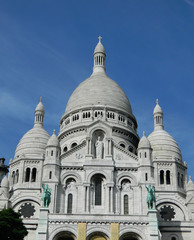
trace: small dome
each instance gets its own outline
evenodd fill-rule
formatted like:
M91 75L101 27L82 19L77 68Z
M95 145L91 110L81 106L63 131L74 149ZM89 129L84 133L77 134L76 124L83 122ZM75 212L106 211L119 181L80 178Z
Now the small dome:
M189 191L194 191L194 184L191 179L191 176L189 176L189 180L187 184L186 189L187 193Z
M36 107L35 112L38 111L45 112L44 105L42 103L42 98L41 96L40 101Z
M139 150L141 148L151 148L150 142L149 141L145 135L145 132L143 132L143 136L140 141L138 145Z
M169 158L175 157L181 160L182 160L181 152L178 145L172 136L164 130L163 129L159 129L161 130L154 131L148 136L148 140L150 141L151 146L153 150L153 157L171 157Z
M102 53L106 54L105 51L104 47L101 42L102 37L99 36L99 41L97 45L96 46L95 51L94 49L94 54L98 53Z
M9 182L7 176L5 176L1 182L1 187L8 188L9 186Z
M156 105L154 109L153 114L159 113L163 114L162 108L160 107L158 99L156 101Z
M60 147L58 138L55 133L55 129L53 132L53 134L49 139L47 145L48 146L59 147L59 145Z
M15 153L15 158L16 158L24 154L26 155L37 156L37 155L40 156L40 155L45 153L46 146L49 138L50 136L44 129L43 127L39 126L37 126L28 131L22 138L17 146Z

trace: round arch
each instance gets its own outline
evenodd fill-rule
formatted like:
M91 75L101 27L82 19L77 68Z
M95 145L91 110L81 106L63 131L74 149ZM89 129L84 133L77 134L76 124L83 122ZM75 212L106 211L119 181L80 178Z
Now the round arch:
M86 239L87 240L109 240L110 238L109 234L107 230L101 226L102 227L93 227L88 230L86 236L87 234Z
M130 173L124 173L126 172L122 173L119 175L118 176L116 181L116 185L121 185L122 180L127 179L129 179L131 181L132 185L137 185L137 181L135 176L134 175Z
M98 171L100 170L95 170L97 171L92 171L87 177L86 182L90 183L93 176L99 174L99 175L103 175L107 182L110 182L111 180L107 174L108 173L106 173L102 170Z
M104 136L109 137L111 137L111 133L110 130L101 124L99 124L99 125L94 127L90 129L89 130L88 136L91 137L92 137L95 132L98 131L102 131L104 134Z
M62 183L66 181L68 177L69 178L71 177L74 178L76 181L76 183L81 183L81 177L78 173L74 172L69 172L71 171L64 173L61 175L61 181Z
M31 196L30 198L28 197L24 197L17 199L14 201L13 200L12 207L13 208L14 208L18 205L25 201L27 201L34 202L40 206L40 199L36 197Z
M49 240L63 240L63 239L65 240L69 238L69 240L70 240L71 237L74 240L78 239L77 238L77 234L76 230L72 227L70 226L66 227L62 226L64 227L60 227L54 230L50 235Z
M141 231L135 227L133 226L132 230L130 232L130 229L126 227L127 228L122 229L119 233L119 240L147 240L147 238L145 234Z
M157 200L156 203L156 208L158 208L162 205L169 204L174 205L180 209L183 214L184 217L187 222L189 219L187 212L187 211L183 205L178 201L175 199L164 198L164 199Z

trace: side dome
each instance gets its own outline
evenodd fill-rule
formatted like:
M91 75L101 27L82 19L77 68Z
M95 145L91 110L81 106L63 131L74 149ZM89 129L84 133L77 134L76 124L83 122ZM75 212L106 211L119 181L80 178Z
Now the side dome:
M140 140L139 144L138 145L138 149L143 148L151 148L150 142L149 141L145 135L145 132L143 132L143 136Z
M47 144L47 148L48 146L59 147L60 146L59 143L58 137L56 136L55 131L54 129L53 134L49 139Z
M153 157L175 157L179 159L180 160L182 160L182 157L180 149L178 145L172 136L164 130L156 130L158 131L153 131L148 137L149 140L151 144L151 146L153 150Z
M15 153L15 158L16 158L24 154L27 155L37 155L44 154L48 140L50 136L44 129L45 128L38 127L34 127L25 134L22 138L17 146Z
M39 156L45 153L46 146L49 138L51 137L43 127L44 111L44 107L42 103L42 98L41 98L39 103L36 108L35 112L35 116L34 127L25 134L22 138L18 144L15 153L15 157L13 158L17 158L23 155L38 156Z

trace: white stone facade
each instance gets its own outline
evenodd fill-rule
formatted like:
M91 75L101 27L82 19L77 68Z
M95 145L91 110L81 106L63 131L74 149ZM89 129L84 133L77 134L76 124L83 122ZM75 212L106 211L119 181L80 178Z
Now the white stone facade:
M110 239L133 240L192 240L194 233L194 184L191 179L187 183L187 164L183 162L180 150L175 140L164 130L163 121L163 112L157 101L153 114L154 120L154 130L147 138L144 134L140 141L137 132L137 123L132 111L128 98L118 84L107 76L105 70L105 62L106 54L100 38L94 52L94 66L92 75L78 86L68 101L66 110L60 121L60 130L57 137L54 130L52 137L44 130L43 123L45 110L41 99L35 110L35 118L34 127L23 136L16 149L14 159L9 162L9 180L5 176L1 183L0 194L0 208L11 207L16 211L20 211L29 233L26 239L31 240L61 240L84 239L91 240ZM146 201L148 184L155 188L156 209L148 210ZM42 184L47 184L51 190L51 202L48 209L42 207Z

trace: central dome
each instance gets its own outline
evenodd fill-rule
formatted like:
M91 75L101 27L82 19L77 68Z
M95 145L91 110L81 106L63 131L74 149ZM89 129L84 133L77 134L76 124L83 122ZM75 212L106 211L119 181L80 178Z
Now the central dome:
M67 104L65 114L83 108L96 106L103 107L107 107L125 112L125 113L130 115L134 118L132 111L131 106L128 99L126 95L119 85L114 81L108 77L105 71L105 61L106 55L105 50L101 42L101 37L99 37L99 41L94 51L94 66L92 75L87 79L80 84L75 90L71 96Z
M78 86L73 93L70 98L67 104L66 111L66 113L79 109L83 107L101 106L105 107L109 107L123 111L128 114L132 115L132 111L131 106L127 97L123 90L122 90L118 84L107 76L106 73L102 72L98 72L96 73L91 75L91 77L87 79Z

